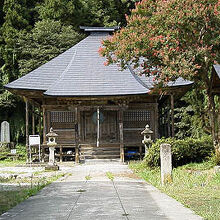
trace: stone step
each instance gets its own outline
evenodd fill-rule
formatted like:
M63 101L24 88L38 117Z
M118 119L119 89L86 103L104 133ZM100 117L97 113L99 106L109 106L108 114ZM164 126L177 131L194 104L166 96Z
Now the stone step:
M120 162L120 158L114 158L116 159L112 158L114 159L86 159L85 162L87 164L98 164L96 163L101 164L105 164L109 162L113 162L118 163Z
M84 151L86 152L81 152L81 154L86 155L119 155L120 153L120 151Z
M89 151L104 151L102 152L109 151L120 151L120 148L118 147L107 147L103 148L99 147L101 148L97 147L91 147L93 148L89 147L91 148L80 148L81 153L82 152Z
M85 160L90 159L118 159L121 157L118 155L86 155L85 158Z

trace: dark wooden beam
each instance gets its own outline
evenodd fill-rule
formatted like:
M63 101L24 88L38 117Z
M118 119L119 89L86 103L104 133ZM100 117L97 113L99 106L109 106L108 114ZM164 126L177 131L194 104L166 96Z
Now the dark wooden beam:
M158 125L159 120L158 113L158 103L155 103L154 105L155 107L154 108L155 122L155 139L159 138L159 137L158 128L159 130Z
M45 107L42 108L43 114L43 144L46 144L46 128L47 130L46 125L46 111Z
M75 162L78 163L79 163L79 126L78 113L78 109L79 108L75 107L75 145L76 143L75 152Z
M25 131L26 129L26 145L27 159L28 157L27 162L29 159L29 104L27 99L25 98L24 97L25 102L25 106L26 120L26 124L25 129L26 127Z
M36 106L32 105L32 134L35 135L35 107Z
M41 138L42 133L41 120L42 115L41 117L41 107L39 107L39 113L40 117L38 118L39 122L38 120L39 126L39 134L41 140L42 136Z
M121 162L124 162L124 144L123 129L123 111L121 110L119 110L119 131L120 147L120 158Z

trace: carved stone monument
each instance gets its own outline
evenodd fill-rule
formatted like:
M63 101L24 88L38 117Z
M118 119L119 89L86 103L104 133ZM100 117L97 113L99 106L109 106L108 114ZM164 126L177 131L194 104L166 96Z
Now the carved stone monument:
M160 152L161 170L161 181L162 185L166 184L167 183L171 183L172 181L172 160L171 149L171 145L169 144L161 144L160 147Z
M9 123L7 121L3 121L1 124L1 143L10 143L10 130Z

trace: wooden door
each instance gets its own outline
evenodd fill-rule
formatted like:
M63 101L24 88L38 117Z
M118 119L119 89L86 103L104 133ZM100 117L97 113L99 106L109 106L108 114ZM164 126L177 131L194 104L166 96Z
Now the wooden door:
M118 139L117 112L115 111L108 111L100 110L100 144L105 143L114 143L118 141ZM81 112L81 127L82 141L86 143L95 144L97 140L97 111L93 110L94 111L87 111Z

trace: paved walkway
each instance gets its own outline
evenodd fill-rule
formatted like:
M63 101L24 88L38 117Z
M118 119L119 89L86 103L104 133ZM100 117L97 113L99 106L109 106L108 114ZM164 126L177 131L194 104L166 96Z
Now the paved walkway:
M36 195L26 200L2 215L0 219L31 220L53 220L57 219L72 220L163 220L167 219L184 220L196 220L202 219L173 199L164 194L160 193L157 189L146 183L142 180L137 178L128 168L128 167L117 162L104 162L95 164L92 162L87 164L75 166L71 171L73 175L62 181L57 181L46 187ZM108 178L114 176L113 182Z

